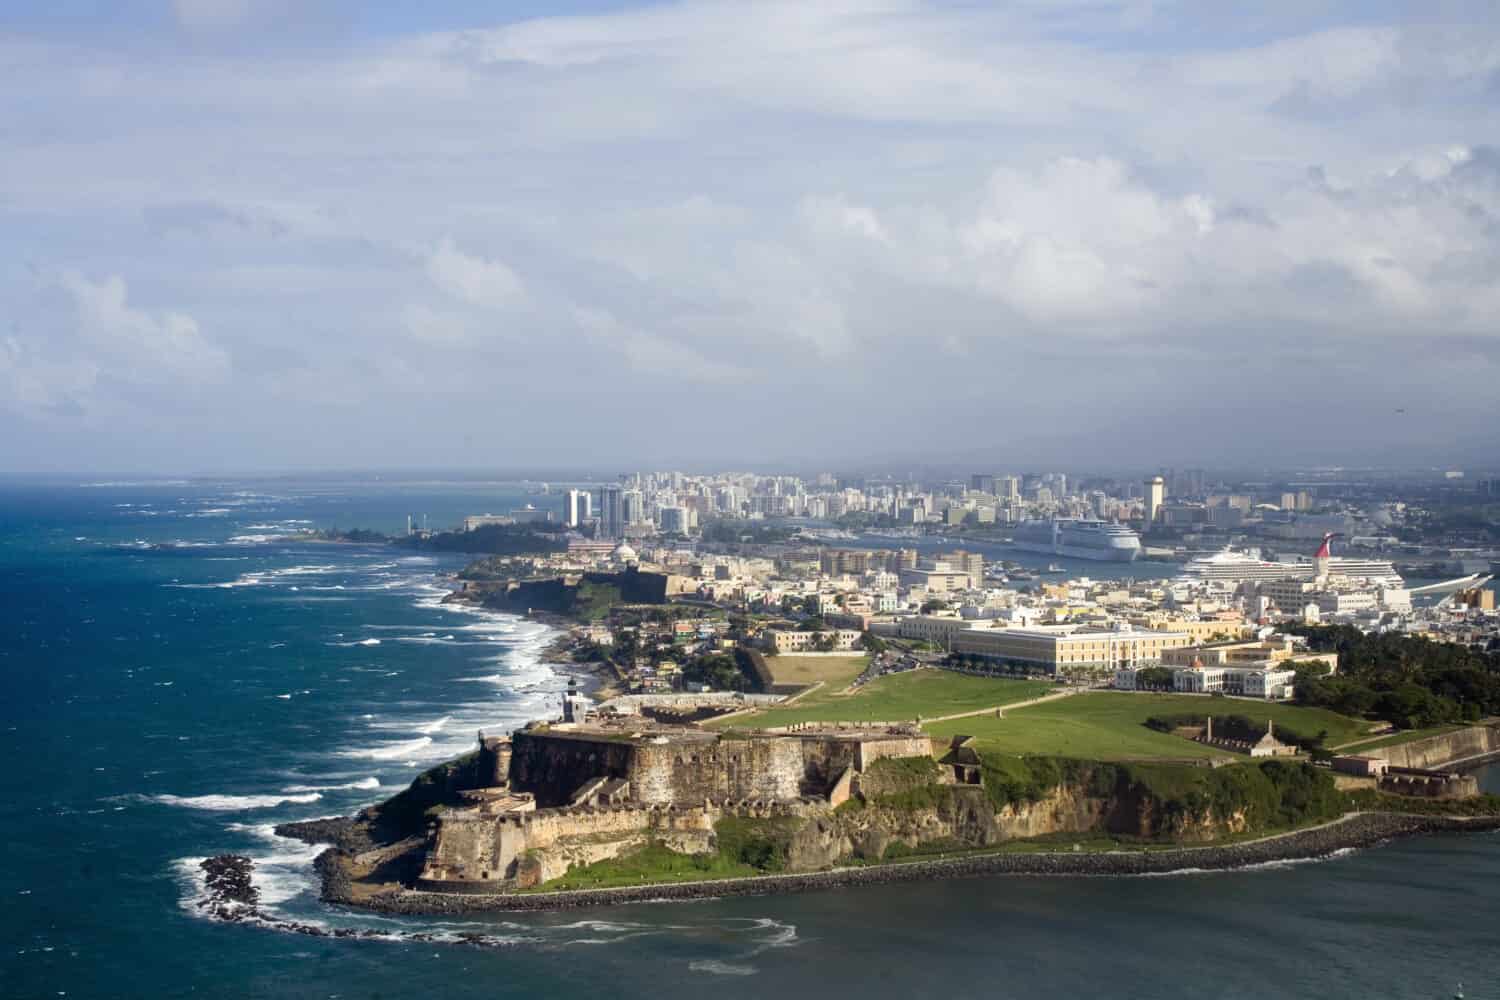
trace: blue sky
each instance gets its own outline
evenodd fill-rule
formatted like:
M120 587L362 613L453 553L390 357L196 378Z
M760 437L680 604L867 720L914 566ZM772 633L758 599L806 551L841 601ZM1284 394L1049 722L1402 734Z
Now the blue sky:
M0 460L8 470L181 472L338 466L857 463L920 458L1066 466L1303 462L1500 463L1493 413L1500 376L1500 31L1490 3L1265 3L1230 13L1226 5L1099 0L973 4L907 2L383 5L326 0L57 0L0 9Z

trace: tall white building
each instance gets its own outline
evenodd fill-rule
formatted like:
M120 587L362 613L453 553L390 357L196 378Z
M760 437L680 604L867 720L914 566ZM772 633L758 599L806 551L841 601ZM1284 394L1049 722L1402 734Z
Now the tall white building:
M1165 481L1163 477L1158 475L1145 480L1145 522L1148 527L1155 522L1165 499Z
M565 524L569 527L579 528L592 517L592 493L585 490L569 489L566 495L564 512Z

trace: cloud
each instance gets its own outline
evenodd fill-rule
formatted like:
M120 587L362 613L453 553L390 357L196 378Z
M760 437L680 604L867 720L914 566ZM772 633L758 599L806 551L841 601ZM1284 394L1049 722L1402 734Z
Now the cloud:
M958 5L907 0L747 3L701 0L452 28L453 12L425 7L354 35L318 27L284 37L285 0L177 3L179 24L127 47L64 31L0 37L0 113L9 124L0 199L0 298L8 307L0 390L30 414L104 410L138 438L201 408L237 435L223 453L285 457L244 416L271 392L288 428L349 422L351 437L404 441L416 426L524 420L553 401L557 384L635 418L601 427L577 413L544 423L515 455L615 459L637 445L643 427L670 426L686 455L720 456L724 426L763 456L808 437L829 456L928 447L934 428L1011 426L1017 413L1082 441L1153 393L1166 419L1199 428L1224 419L1220 406L1269 407L1341 428L1386 392L1441 394L1450 410L1419 425L1435 440L1492 409L1500 308L1500 156L1490 149L1500 33L1488 5L1463 1L1395 16L1352 0L1256 7L1101 0ZM24 463L30 451L87 455L89 438L12 436L0 459ZM374 460L471 461L428 441L374 453ZM1231 445L1244 455L1303 446L1294 430ZM1314 363L1346 374L1312 392L1285 373ZM318 446L287 430L292 453L314 462ZM193 59L177 58L185 29L195 33ZM69 274L35 293L33 275Z
M103 360L100 371L116 379L142 384L215 382L225 377L229 369L229 354L203 336L193 317L171 310L154 315L128 305L126 281L116 274L96 283L75 271L63 273L60 284L72 296L77 315L77 329L85 346L96 351Z
M525 294L522 282L506 264L498 260L468 255L458 250L451 239L444 239L426 261L427 274L435 285L456 298L473 305L492 309L503 308L519 300Z

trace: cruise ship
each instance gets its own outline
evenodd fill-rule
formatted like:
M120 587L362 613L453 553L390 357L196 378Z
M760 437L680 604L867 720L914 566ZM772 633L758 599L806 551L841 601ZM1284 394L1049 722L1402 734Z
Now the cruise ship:
M1017 550L1099 561L1132 562L1141 551L1138 534L1123 525L1105 521L1057 518L1022 522L1015 527L1012 544Z
M1251 581L1313 579L1321 573L1364 581L1382 588L1399 588L1404 586L1404 581L1390 561L1331 556L1331 537L1325 537L1313 559L1294 562L1269 561L1228 548L1210 555L1198 557L1186 563L1180 579L1186 582L1219 582L1229 584Z

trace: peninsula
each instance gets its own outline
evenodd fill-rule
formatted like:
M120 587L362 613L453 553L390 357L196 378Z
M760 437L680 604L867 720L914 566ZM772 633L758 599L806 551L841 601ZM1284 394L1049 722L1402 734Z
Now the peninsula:
M604 488L597 519L584 492L569 490L562 533L540 511L520 525L477 516L462 531L412 542L491 553L462 569L449 600L548 619L566 632L548 655L597 669L606 683L593 697L570 687L557 714L505 734L479 733L473 752L423 774L404 792L351 818L284 825L279 832L332 846L318 861L326 900L396 913L579 906L633 899L766 892L971 873L1122 874L1220 868L1322 855L1408 833L1500 828L1500 798L1482 794L1466 767L1500 755L1500 688L1495 651L1390 628L1432 620L1414 613L1389 560L1332 556L1330 533L1310 560L1291 562L1222 557L1176 579L1040 579L1020 566L971 551L830 547L854 534L805 535L730 514L696 525L695 504L662 505L659 531L641 517L640 495L688 495L691 482L642 477L645 491ZM1484 620L1478 596L1463 595L1466 621Z
M568 695L561 720L532 723L507 736L479 735L474 752L424 774L401 794L350 819L287 825L278 832L334 845L319 860L326 900L398 913L573 907L636 899L792 891L860 883L983 873L1122 874L1220 868L1325 854L1410 833L1500 828L1500 798L1477 795L1472 778L1442 770L1442 757L1500 753L1500 727L1482 724L1397 747L1399 759L1427 765L1370 776L1317 765L1268 732L1253 742L1205 734L1164 736L1210 756L1130 761L997 753L983 737L937 735L916 722L829 722L758 728L669 724L642 716L590 710L581 696ZM1146 711L1178 708L1173 696L1078 693L953 721L1031 726L1029 713L1067 713L1079 721L1119 712L1121 700L1138 700ZM908 687L920 679L937 690L953 678L925 670L884 680ZM1021 682L989 681L1000 694L1030 694L1005 688ZM900 694L877 689L850 700Z

